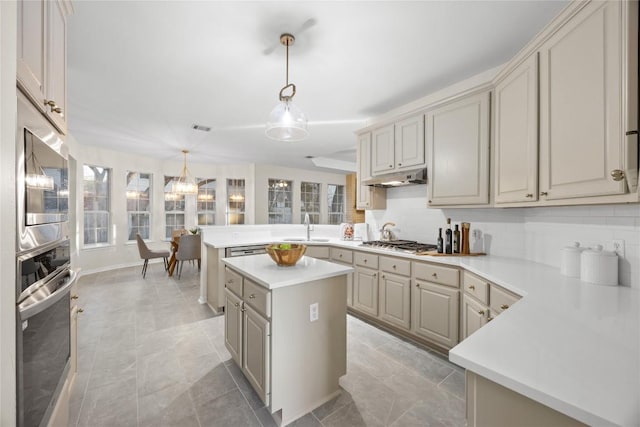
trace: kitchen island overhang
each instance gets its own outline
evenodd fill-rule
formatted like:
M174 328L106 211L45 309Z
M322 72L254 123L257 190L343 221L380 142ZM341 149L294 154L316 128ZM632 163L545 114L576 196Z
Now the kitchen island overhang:
M304 257L293 267L279 267L266 254L222 259L225 269L225 295L227 299L225 314L225 345L279 425L286 425L340 394L339 378L346 374L346 309L347 275L354 270L350 267L312 258Z

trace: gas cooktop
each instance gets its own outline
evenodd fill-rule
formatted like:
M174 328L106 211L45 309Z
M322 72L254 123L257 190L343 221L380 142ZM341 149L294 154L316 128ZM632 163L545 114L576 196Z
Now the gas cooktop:
M433 244L420 243L415 241L403 240L396 240L384 241L377 240L364 242L360 245L362 246L370 247L414 254L435 250L436 250L437 246Z

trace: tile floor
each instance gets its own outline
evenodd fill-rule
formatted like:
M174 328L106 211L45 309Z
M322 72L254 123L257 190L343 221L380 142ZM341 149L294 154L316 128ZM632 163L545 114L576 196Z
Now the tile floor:
M140 268L126 268L82 277L78 286L79 304L84 310L79 319L79 372L72 392L70 426L178 426L182 427L235 426L274 426L274 421L230 358L223 342L223 316L215 317L208 307L198 304L199 280L197 268L186 264L181 279L168 278L159 264L152 264L145 279L141 279ZM297 426L464 426L464 371L435 354L412 345L349 315L348 322L348 373L340 380L344 392L338 397L291 424Z

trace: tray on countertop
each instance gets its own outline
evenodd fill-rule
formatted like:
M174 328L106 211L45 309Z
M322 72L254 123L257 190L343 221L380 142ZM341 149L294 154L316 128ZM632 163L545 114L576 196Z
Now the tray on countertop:
M444 253L439 253L436 251L428 251L424 252L416 253L416 255L431 256L483 256L487 254L485 253L468 253L470 254L455 253L450 254Z

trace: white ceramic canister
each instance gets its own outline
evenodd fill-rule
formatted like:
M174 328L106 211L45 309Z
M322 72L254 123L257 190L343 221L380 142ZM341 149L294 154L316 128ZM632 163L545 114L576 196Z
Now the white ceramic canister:
M561 268L561 274L570 277L574 277L579 278L581 273L580 264L581 254L585 248L580 247L579 242L573 242L573 244L562 249Z
M614 286L618 286L618 257L616 253L611 251L603 251L601 244L594 247L583 251L581 255L580 279L584 281L599 285Z

